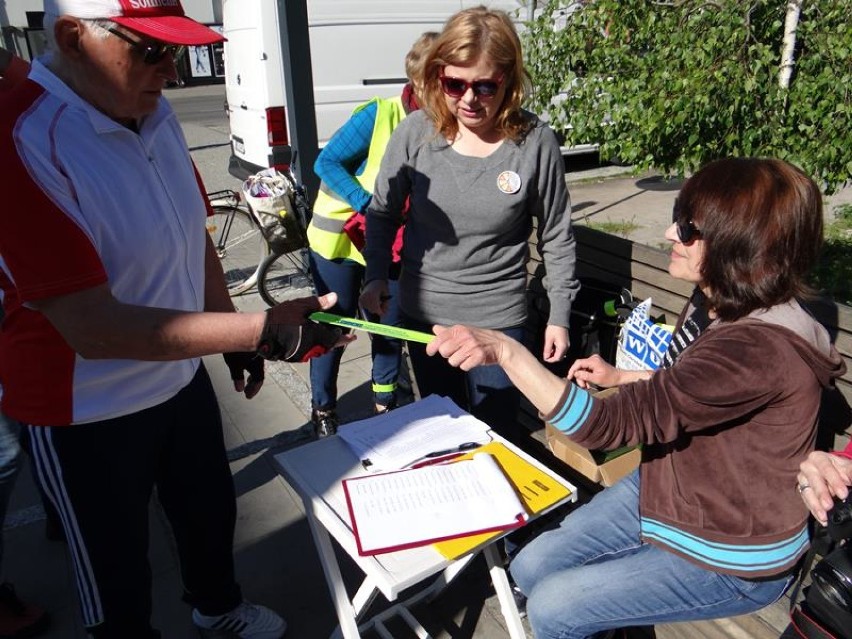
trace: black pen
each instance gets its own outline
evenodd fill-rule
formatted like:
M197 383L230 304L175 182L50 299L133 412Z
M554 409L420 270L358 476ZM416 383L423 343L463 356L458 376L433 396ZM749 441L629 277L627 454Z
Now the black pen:
M482 444L475 442L465 442L453 448L430 452L405 465L404 468L410 468L419 464L424 461L462 453L479 448Z
M461 452L475 449L481 446L481 444L477 442L465 442L454 448L438 451L434 451L424 455L424 458L429 458L445 456L457 452Z

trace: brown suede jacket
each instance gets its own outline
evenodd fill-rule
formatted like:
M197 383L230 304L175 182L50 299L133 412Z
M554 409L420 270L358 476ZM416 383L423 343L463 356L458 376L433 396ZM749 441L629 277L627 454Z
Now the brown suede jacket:
M831 344L826 330L794 301L734 322L715 322L682 353L672 368L656 371L651 379L621 386L618 394L599 401L569 383L558 406L544 418L583 447L606 450L628 445L643 444L640 486L640 512L643 540L659 545L713 571L751 578L771 576L790 570L808 547L807 511L795 490L799 462L813 449L822 390L845 372L845 363Z

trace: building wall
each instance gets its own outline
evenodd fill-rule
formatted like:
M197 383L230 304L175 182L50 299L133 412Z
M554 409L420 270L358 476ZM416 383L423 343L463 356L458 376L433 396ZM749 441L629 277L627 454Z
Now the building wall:
M5 0L0 3L0 27L6 28L13 27L22 29L27 27L26 12L38 12L43 11L43 0ZM221 23L221 0L182 0L182 4L187 15L201 22L208 23Z

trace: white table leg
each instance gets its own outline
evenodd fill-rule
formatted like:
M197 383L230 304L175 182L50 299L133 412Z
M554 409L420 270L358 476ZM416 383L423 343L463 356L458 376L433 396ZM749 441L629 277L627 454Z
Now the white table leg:
M506 622L508 631L511 639L526 639L526 633L515 602L501 556L495 544L491 543L483 551L489 570L492 582L500 604L501 610Z
M372 603L379 592L378 588L370 578L366 577L352 599L352 604L355 617L360 620L362 615Z
M305 500L306 517L310 527L323 569L340 625L339 630L345 639L360 639L361 636L359 632L355 612L347 594L336 558L330 536L323 526L317 522L310 503Z

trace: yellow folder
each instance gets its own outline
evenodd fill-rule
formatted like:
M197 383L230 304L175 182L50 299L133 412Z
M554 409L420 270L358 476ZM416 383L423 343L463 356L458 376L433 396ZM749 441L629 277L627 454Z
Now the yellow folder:
M521 498L528 514L535 514L540 512L569 496L572 492L544 471L532 465L500 442L492 442L452 461L459 461L483 452L493 455ZM433 544L445 558L454 559L463 556L486 541L502 534L491 532L457 538Z

